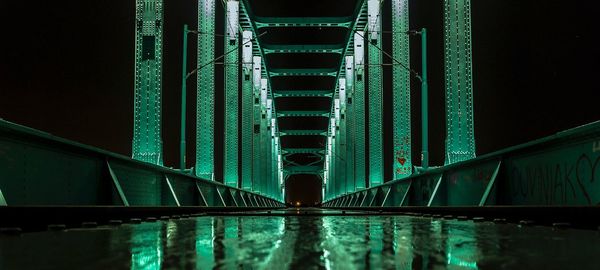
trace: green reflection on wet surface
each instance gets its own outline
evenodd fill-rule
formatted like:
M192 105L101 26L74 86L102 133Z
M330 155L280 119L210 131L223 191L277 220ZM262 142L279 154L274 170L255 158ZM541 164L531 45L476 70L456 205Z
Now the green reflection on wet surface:
M511 224L475 223L471 221L446 220L400 216L218 216L203 217L88 229L74 229L61 232L45 232L29 233L18 236L0 236L0 269L370 269L595 269L600 265L600 234L595 231L571 230L556 230L546 227L521 227Z

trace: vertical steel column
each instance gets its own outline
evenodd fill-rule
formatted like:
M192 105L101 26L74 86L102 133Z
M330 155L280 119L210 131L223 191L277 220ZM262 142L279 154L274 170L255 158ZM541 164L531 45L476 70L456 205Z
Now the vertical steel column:
M341 106L340 96L334 100L334 106L335 124L333 128L335 136L334 138L334 142L335 168L335 188L336 196L342 195L344 187L343 184L344 180L342 174L344 170L342 166L343 162L342 157L342 147L343 142L341 136Z
M186 169L186 127L187 105L187 81L188 77L187 72L187 65L188 35L190 32L187 24L184 24L183 31L182 59L182 76L181 97L180 136L180 170L183 171Z
M347 142L346 125L347 121L346 116L347 97L346 84L346 78L339 78L339 100L340 106L339 129L338 133L339 135L339 158L340 162L339 167L340 167L339 174L341 190L340 191L341 194L345 194L348 192L347 173L346 169L347 157Z
M198 58L197 62L198 72L197 81L196 144L196 151L195 174L200 177L208 179L214 180L214 111L215 93L214 78L215 68L214 64L210 64L213 60L215 52L215 0L199 0L198 5L198 31L203 34L198 34Z
M369 74L368 81L369 126L368 130L369 146L369 186L372 187L383 183L383 105L382 98L383 94L382 61L382 54L378 46L381 46L381 30L380 0L368 0L368 28L369 32L368 61L368 70Z
M238 82L239 76L239 43L238 36L239 2L231 0L227 2L227 9L225 19L225 50L226 55L224 59L225 98L224 99L225 120L224 141L224 183L229 186L238 187L238 179L239 181L238 168L239 163L238 156L238 112L239 108L238 104L239 96Z
M331 180L332 196L336 198L339 194L337 172L338 174L338 155L337 150L338 152L337 143L337 130L335 117L331 117L330 127L331 131L330 133L331 139L331 161L330 165L331 177L330 182Z
M155 164L162 165L161 115L162 67L163 9L163 0L136 0L136 35L135 44L136 48L135 61L135 91L134 114L134 131L132 145L132 158Z
M264 129L266 129L263 118L263 112L266 108L266 92L264 96L264 106L262 100L261 82L262 80L262 61L261 57L255 56L253 58L253 81L254 89L253 112L253 127L252 158L253 165L252 172L253 191L257 191L259 187L261 173L260 169L261 159L264 154L260 152L261 138Z
M268 93L268 79L261 79L261 119L260 148L259 150L260 154L260 158L259 169L260 173L258 181L261 194L266 194L265 184L269 175L267 169L267 165L271 159L271 150L270 152L269 147L271 140L271 124L268 103L267 95Z
M273 140L273 155L271 161L271 180L269 183L269 193L271 198L276 198L278 192L277 191L277 185L279 174L279 167L278 163L279 159L279 137L275 136ZM276 130L276 125L278 124L275 124L273 128ZM274 132L277 134L277 131Z
M242 188L248 190L252 190L252 177L253 155L252 151L253 147L253 104L254 100L253 87L254 70L253 72L252 37L252 31L243 31L242 38L242 59L243 69L242 88L241 133L242 138L241 153L241 178Z
M446 120L447 126L446 149L446 159L445 163L449 164L473 158L475 157L475 141L473 125L472 69L471 40L471 19L470 0L445 0L445 51L446 95Z
M364 47L364 31L357 31L354 35L354 59L355 81L353 98L354 110L354 117L355 159L355 176L356 189L359 190L365 189L366 185L366 119L365 98Z
M275 120L273 116L273 100L267 97L266 102L266 124L264 140L264 145L260 146L264 149L260 152L264 154L264 158L261 170L262 170L262 179L264 196L269 194L268 187L269 183L273 178L274 162L276 162L276 157L274 154L276 150L275 144L276 132ZM265 81L265 95L268 96L268 86L266 78Z
M401 179L411 175L412 171L411 146L411 136L410 71L395 63L392 69L393 91L393 143L394 157L393 161L394 179ZM392 0L392 39L393 57L405 65L410 65L409 35L407 33L409 30L409 0Z
M354 160L355 142L354 132L355 126L355 119L353 106L354 84L354 56L345 56L345 70L346 96L347 96L345 117L346 125L346 161L345 165L346 177L346 192L350 193L356 190L354 165L355 159Z

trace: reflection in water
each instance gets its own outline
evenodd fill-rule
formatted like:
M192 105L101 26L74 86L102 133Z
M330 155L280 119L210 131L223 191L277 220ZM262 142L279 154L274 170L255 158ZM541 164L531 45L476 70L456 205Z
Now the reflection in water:
M447 234L452 237L447 237L447 250L446 254L447 258L447 263L450 267L455 266L471 269L478 269L477 261L478 253L477 238L473 236L475 233L474 228L475 224L470 222L466 222L458 226L453 226L449 228Z
M195 229L196 237L195 245L196 249L196 269L206 269L211 268L214 264L213 239L215 237L214 228L214 223L218 221L212 219L204 218L196 219L196 225Z
M542 227L521 227L509 224L475 223L468 221L446 220L400 216L255 216L227 217L204 217L113 227L68 230L64 232L49 232L27 233L17 237L11 237L0 234L0 269L119 269L332 269L540 269L597 269L600 262L600 239L598 232L577 230L554 230Z
M131 270L153 270L161 268L163 248L161 243L163 223L161 222L157 222L155 223L143 223L136 226L132 229L131 250Z

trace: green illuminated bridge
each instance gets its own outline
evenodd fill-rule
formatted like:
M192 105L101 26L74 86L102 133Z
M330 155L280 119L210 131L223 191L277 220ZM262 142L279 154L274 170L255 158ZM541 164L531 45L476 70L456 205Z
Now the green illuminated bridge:
M571 259L580 258L581 269L597 267L600 241L595 230L600 222L600 121L490 154L475 157L473 86L470 0L431 1L444 9L445 163L429 165L428 124L427 28L410 29L409 0L364 0L338 1L336 9L309 8L280 12L259 0L198 0L198 25L180 25L183 32L182 70L163 69L164 0L135 0L135 89L133 140L131 157L105 151L0 119L0 269L54 267L58 269L75 268L186 269L236 268L261 269L337 269L370 268L421 269L515 269L529 267L572 267ZM164 73L181 73L182 98L180 167L171 169L163 165L162 82ZM289 178L318 177L322 185L322 202L307 208L285 208ZM190 123L186 97L189 91L196 91L195 124ZM195 134L195 160L186 160L186 134ZM411 97L418 92L421 112L411 116ZM29 248L38 244L46 249L56 248L59 259L44 251ZM85 255L73 248L98 244ZM391 106L384 106L384 91L391 91ZM419 55L419 68L412 68L410 56ZM547 227L527 227L533 223L565 229L557 232ZM414 147L422 151L419 160L410 157ZM189 38L198 39L196 48L188 48ZM197 59L187 59L190 50L197 50ZM46 230L67 230L59 237ZM197 89L188 89L188 83L195 78ZM540 249L527 259L521 259L530 250ZM419 126L410 124L415 117L422 119ZM413 136L421 136L419 145L413 145ZM216 129L222 116L223 133ZM385 140L391 141L392 149L385 149ZM223 106L216 106L216 100L223 100ZM20 238L9 236L25 232ZM392 29L383 31L386 22ZM389 43L391 50L382 49Z

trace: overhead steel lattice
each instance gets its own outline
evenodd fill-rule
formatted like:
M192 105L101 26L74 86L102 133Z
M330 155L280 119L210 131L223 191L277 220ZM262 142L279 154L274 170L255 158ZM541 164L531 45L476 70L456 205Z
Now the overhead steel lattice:
M308 0L293 9L285 1L249 0L199 0L198 9L197 127L195 175L203 178L222 182L230 186L253 191L271 198L281 198L285 188L285 181L290 175L305 174L316 175L323 180L323 197L328 199L383 184L386 164L393 164L393 180L410 176L414 170L411 152L410 80L413 75L426 85L426 73L418 74L410 69L409 32L409 15L408 0L354 0L350 1ZM447 164L475 157L473 127L470 21L470 0L445 0L445 46L447 129ZM161 165L160 114L162 43L162 0L137 0L136 55L136 101L133 158ZM224 145L215 146L215 97L216 92L224 96ZM384 61L387 57L392 63L391 72L393 107L384 109ZM214 179L216 147L223 148L223 179ZM384 133L393 133L393 160L384 160ZM223 92L215 88L215 61L221 59L224 75ZM217 5L222 5L224 26L224 33L215 33ZM215 39L218 35L223 37L223 56L215 59ZM384 130L385 113L393 115L393 127L391 131ZM391 20L392 31L383 36L382 26L385 20ZM383 45L389 37L393 43L391 53L385 52ZM391 18L384 18L383 7L391 8ZM427 106L425 97L422 101L425 114ZM426 41L426 31L422 31L422 42ZM423 150L423 160L427 160L427 151ZM425 123L422 134L427 134Z

